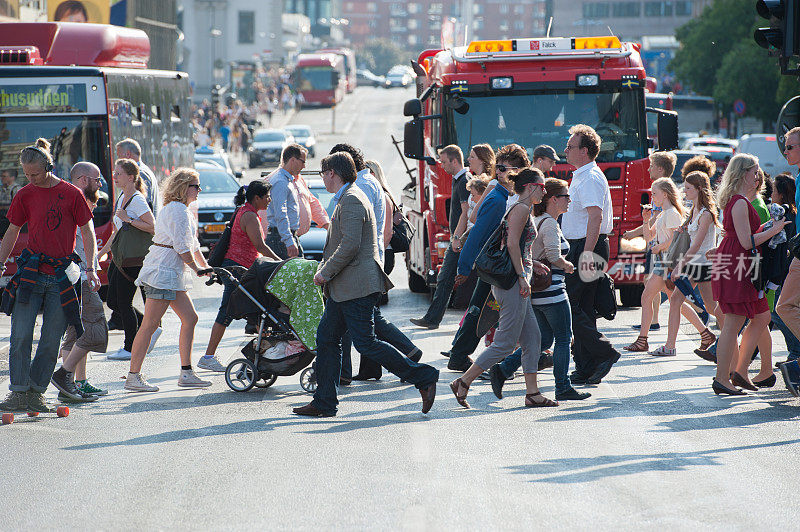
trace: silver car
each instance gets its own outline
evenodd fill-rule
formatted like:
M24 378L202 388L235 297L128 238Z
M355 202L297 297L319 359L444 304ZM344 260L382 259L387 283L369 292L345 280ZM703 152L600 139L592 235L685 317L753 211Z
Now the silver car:
M280 157L283 150L286 146L295 142L295 140L291 133L282 129L263 129L257 130L248 149L249 168L262 166L266 163L271 162L275 163L280 161Z

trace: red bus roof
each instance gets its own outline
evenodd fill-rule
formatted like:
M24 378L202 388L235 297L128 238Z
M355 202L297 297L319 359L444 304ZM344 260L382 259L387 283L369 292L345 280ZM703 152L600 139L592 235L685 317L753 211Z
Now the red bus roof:
M106 67L147 68L150 51L150 44L146 33L142 30L102 24L59 22L33 23L14 22L0 24L0 44L6 52L0 56L1 65L42 64L56 66L69 66L73 65ZM31 63L26 57L24 62L12 62L10 58L15 56L7 52L14 47L22 49L34 47L41 58L40 62Z
M331 53L321 53L319 54L299 54L296 60L296 67L313 66L323 66L336 67L339 63L343 62L342 56Z

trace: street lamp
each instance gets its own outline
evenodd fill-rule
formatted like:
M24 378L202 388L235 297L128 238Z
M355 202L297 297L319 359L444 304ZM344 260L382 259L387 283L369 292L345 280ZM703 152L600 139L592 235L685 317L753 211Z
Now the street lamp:
M216 59L213 64L213 77L216 82L222 79L224 75L224 65L219 56L218 44L223 34L222 30L213 27L210 31L210 37L212 37L214 42L214 56Z

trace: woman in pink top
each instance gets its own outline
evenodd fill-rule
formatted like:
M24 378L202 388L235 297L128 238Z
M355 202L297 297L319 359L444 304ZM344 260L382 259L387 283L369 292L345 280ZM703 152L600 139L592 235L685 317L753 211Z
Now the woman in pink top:
M262 181L253 181L247 186L241 187L233 201L239 207L232 222L229 247L221 267L238 266L250 268L256 259L261 255L277 261L282 260L265 244L261 221L257 211L265 209L270 202L270 184ZM216 357L215 352L232 318L227 315L227 307L230 296L235 287L234 283L226 282L224 288L221 304L213 326L206 353L196 365L200 368L212 371L224 372L225 368Z

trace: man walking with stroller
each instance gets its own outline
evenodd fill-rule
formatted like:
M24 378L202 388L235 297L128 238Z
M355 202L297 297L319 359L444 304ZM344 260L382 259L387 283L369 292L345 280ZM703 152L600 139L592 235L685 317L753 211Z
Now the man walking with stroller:
M404 381L414 384L419 390L422 397L422 413L428 413L434 401L439 372L431 366L411 361L390 345L376 338L374 327L374 308L381 294L393 286L379 263L378 245L374 213L367 197L357 186L351 186L356 179L355 165L351 156L343 152L337 152L323 159L321 174L327 190L335 195L333 200L336 204L329 229L322 262L314 279L315 284L323 286L327 300L325 310L317 331L317 356L315 370L318 387L310 404L292 409L295 414L316 417L336 416L338 402L337 391L341 371L342 353L341 341L345 330L349 332L358 351L387 369Z

